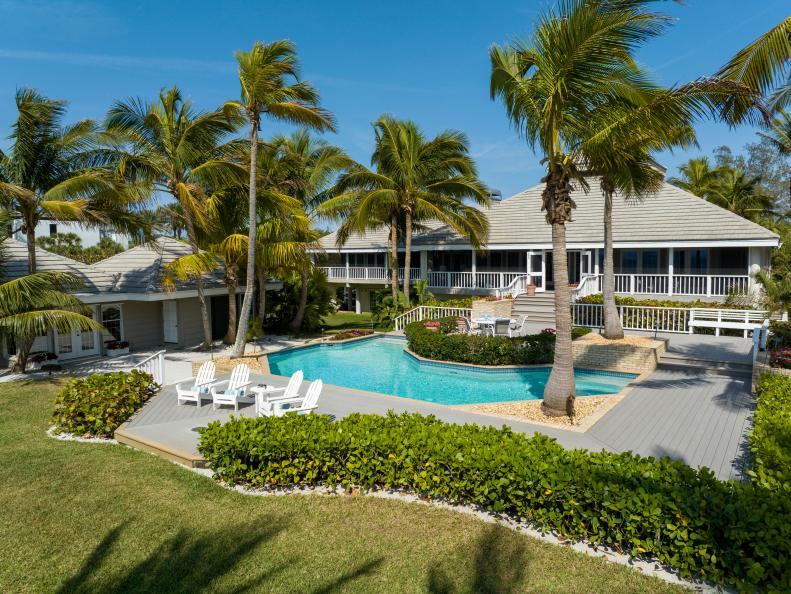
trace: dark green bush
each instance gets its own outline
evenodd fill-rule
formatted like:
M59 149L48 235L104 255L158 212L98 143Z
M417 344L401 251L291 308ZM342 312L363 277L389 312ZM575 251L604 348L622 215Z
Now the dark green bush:
M772 320L770 323L770 329L772 336L772 346L779 348L791 348L791 322L785 322L777 320Z
M409 324L404 329L409 349L419 356L430 359L484 365L522 365L551 363L554 355L555 333L548 331L517 338L482 336L450 333L456 330L456 318L451 317L429 322L422 321ZM576 338L590 332L590 328L574 328L572 335ZM439 322L439 332L430 331L425 325Z
M58 431L87 436L112 437L114 430L125 421L153 395L158 388L151 375L133 369L130 373L122 372L102 374L94 374L85 378L72 379L55 397L52 421Z
M749 437L750 450L753 456L753 468L752 472L755 481L765 487L781 489L784 497L791 497L791 377L777 374L765 373L759 379L757 385L757 404L753 422L753 428Z
M444 423L431 416L390 413L386 416L354 414L336 422L318 415L271 418L235 418L224 425L214 422L201 432L199 450L222 481L260 488L311 486L375 489L398 489L438 499L464 503L532 522L565 537L613 547L634 555L648 555L677 568L685 576L697 576L748 590L790 591L791 583L791 497L778 498L775 493L754 484L718 481L708 469L695 470L677 460L645 458L633 454L566 450L545 435L527 436L504 429Z

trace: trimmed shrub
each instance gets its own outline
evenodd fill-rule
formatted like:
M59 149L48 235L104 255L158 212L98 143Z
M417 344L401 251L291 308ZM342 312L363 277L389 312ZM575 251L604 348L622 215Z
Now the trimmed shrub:
M159 388L150 374L133 369L130 373L120 372L101 374L94 374L85 378L74 378L55 397L52 421L58 431L71 433L84 436L112 437L114 431L150 398Z
M749 437L749 445L753 458L753 468L751 473L757 483L765 487L781 489L791 499L791 377L772 373L763 373L759 379L756 386L757 404L753 420L753 427Z
M781 348L791 348L791 322L787 322L776 320L772 320L770 323L770 329L772 342L774 346Z
M202 430L198 448L221 481L259 488L307 486L403 490L432 498L471 505L526 521L569 538L586 540L639 556L652 556L678 569L683 576L698 576L747 590L789 591L791 583L791 498L778 498L775 493L754 484L718 481L708 469L696 470L676 460L645 458L632 454L567 450L543 435L528 437L508 429L451 424L417 414L390 414L386 416L354 414L335 422L322 415L289 415L279 418L234 418L223 426L218 420Z
M730 309L753 309L742 304L735 303L722 303L697 300L691 301L681 301L665 299L649 299L643 298L639 299L631 297L621 296L616 296L615 299L617 305L629 305L649 307L688 308L707 308ZM579 299L576 303L591 304L603 304L603 295L599 293L586 296Z
M451 333L456 330L456 317L450 317L430 322L421 321L408 324L404 330L409 349L415 354L428 359L484 365L518 365L547 364L552 362L554 355L555 331L545 330L538 334L515 338L472 335ZM572 334L575 338L590 332L590 328L574 328ZM430 330L427 324L439 323L439 328L437 332Z

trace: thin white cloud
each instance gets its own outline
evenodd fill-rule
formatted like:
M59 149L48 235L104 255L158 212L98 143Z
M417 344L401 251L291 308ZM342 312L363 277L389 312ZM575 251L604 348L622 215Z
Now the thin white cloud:
M184 58L168 58L114 55L108 54L77 53L6 49L0 48L0 60L33 61L57 64L115 69L136 68L175 71L184 70L222 72L235 72L236 66L233 61L200 60Z

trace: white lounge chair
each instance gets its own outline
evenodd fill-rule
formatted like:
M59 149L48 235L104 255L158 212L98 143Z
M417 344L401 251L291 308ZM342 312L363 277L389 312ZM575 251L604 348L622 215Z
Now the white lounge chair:
M299 414L309 414L317 408L317 403L323 387L323 380L315 380L310 384L304 397L286 398L276 400L273 402L274 406L273 413L276 416L282 416L287 413L291 412L295 412Z
M207 400L211 399L210 389L215 380L215 364L211 361L206 361L200 368L195 378L188 378L176 383L177 397L177 405L181 405L184 402L195 402L198 407L202 406L202 400Z
M300 369L292 374L286 387L282 388L268 389L264 392L258 392L256 396L256 411L259 416L271 416L273 413L273 403L285 399L292 399L298 396L299 389L303 381L304 375Z
M254 403L254 397L247 394L247 390L250 383L250 368L245 364L239 364L234 367L230 379L214 383L211 388L211 393L213 401L213 407L215 410L218 406L229 405L233 405L235 411L239 411L239 404L242 402ZM219 390L216 388L227 383L227 387L223 390Z
M517 337L524 336L526 331L528 316L524 315L521 320L521 323L515 320L512 320L511 325L509 329L509 337Z

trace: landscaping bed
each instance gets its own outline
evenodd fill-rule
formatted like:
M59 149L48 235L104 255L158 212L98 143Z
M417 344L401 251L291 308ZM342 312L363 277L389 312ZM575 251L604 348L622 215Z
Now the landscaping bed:
M530 521L534 526L571 538L611 547L636 556L654 557L678 570L683 576L696 576L744 590L787 591L791 588L791 500L759 485L717 480L708 469L696 470L677 460L645 458L632 454L567 450L542 434L528 438L511 430L454 425L416 414L391 415L385 416L354 414L335 422L318 415L252 419L235 418L223 425L215 421L201 432L199 450L222 481L256 488L280 488L303 486L354 489L397 489L444 501L459 502Z
M752 474L756 482L766 487L778 489L783 497L791 499L791 376L765 373L759 377L756 387L757 405L753 420L753 427L749 437L749 445L753 460Z
M584 430L592 423L591 419L599 417L622 399L615 395L605 395L603 396L588 396L575 398L574 405L574 416L550 416L545 414L542 407L542 400L521 400L517 401L479 404L464 406L465 410L500 416L506 416L530 422L535 422L571 430Z

